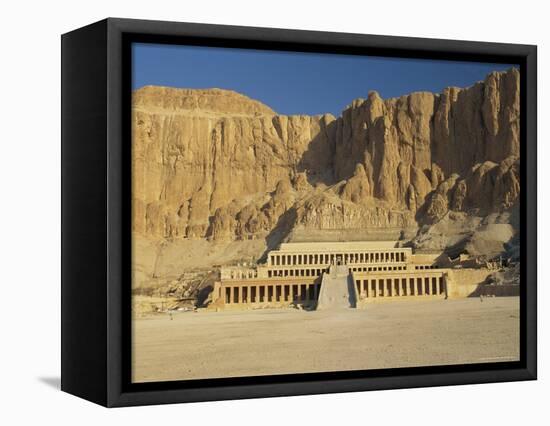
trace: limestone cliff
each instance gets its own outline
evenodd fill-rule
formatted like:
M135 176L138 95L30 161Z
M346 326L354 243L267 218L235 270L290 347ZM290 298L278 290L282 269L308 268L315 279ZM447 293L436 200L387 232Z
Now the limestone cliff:
M309 230L361 229L365 230L385 228L408 229L438 222L451 210L483 216L504 211L514 206L519 198L519 72L515 69L489 74L484 81L467 88L447 88L440 94L422 92L385 100L372 91L366 99L355 99L338 118L329 114L314 116L281 116L261 103L234 92L220 89L196 90L147 86L134 92L132 121L133 139L133 232L154 239L206 238L219 241L265 238L276 242L298 228Z

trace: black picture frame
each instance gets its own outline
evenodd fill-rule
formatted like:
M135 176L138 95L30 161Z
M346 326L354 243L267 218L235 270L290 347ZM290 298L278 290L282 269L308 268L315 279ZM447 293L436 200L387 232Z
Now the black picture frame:
M167 22L110 18L62 35L62 377L61 386L64 391L108 407L372 390L527 380L537 378L537 254L536 234L537 46L430 39ZM131 60L130 46L131 42L144 42L311 52L323 52L407 58L438 59L518 64L520 68L521 219L520 361L482 364L404 368L383 370L336 372L131 384L130 379L130 247L130 132Z

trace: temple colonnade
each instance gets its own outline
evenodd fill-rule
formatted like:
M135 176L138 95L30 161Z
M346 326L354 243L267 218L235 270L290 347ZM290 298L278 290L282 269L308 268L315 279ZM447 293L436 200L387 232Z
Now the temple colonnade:
M219 284L218 292L217 296L223 300L224 305L267 304L271 304L288 305L294 303L304 303L316 301L320 290L320 282L283 280L271 280L270 282L250 280L244 281L236 281L226 282Z
M383 263L405 263L411 252L411 249L401 248L402 249L374 250L368 250L353 252L325 252L303 253L287 253L280 251L274 251L270 253L268 260L268 266L272 267L277 266L321 265L327 265L339 263L344 264L360 264Z
M416 272L414 273L386 274L353 274L353 278L357 288L360 299L373 299L383 297L424 296L436 296L446 294L446 284L443 272Z

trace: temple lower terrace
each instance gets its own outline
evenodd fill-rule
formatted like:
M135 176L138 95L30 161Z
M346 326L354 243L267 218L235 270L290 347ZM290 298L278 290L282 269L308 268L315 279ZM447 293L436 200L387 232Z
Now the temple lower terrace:
M457 288L455 281L464 281L461 276L466 276L465 283L479 283L488 273L471 269L469 275L463 275L468 269L453 271L438 264L438 254L414 254L411 248L400 247L396 241L374 242L283 243L279 248L268 253L266 264L251 266L234 266L222 267L219 281L214 284L210 309L250 309L268 307L300 306L307 309L326 309L331 307L350 308L359 308L370 302L413 298L438 299L470 295L469 289Z

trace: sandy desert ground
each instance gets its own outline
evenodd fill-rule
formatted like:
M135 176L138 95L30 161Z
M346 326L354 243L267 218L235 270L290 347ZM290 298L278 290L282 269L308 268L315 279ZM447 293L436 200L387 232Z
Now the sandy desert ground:
M323 311L271 310L236 312L192 312L173 314L172 319L166 314L135 319L133 335L133 382L141 382L311 372L390 368L397 367L511 361L519 359L519 297L479 299L475 298L433 301L407 301L370 305L364 310Z

